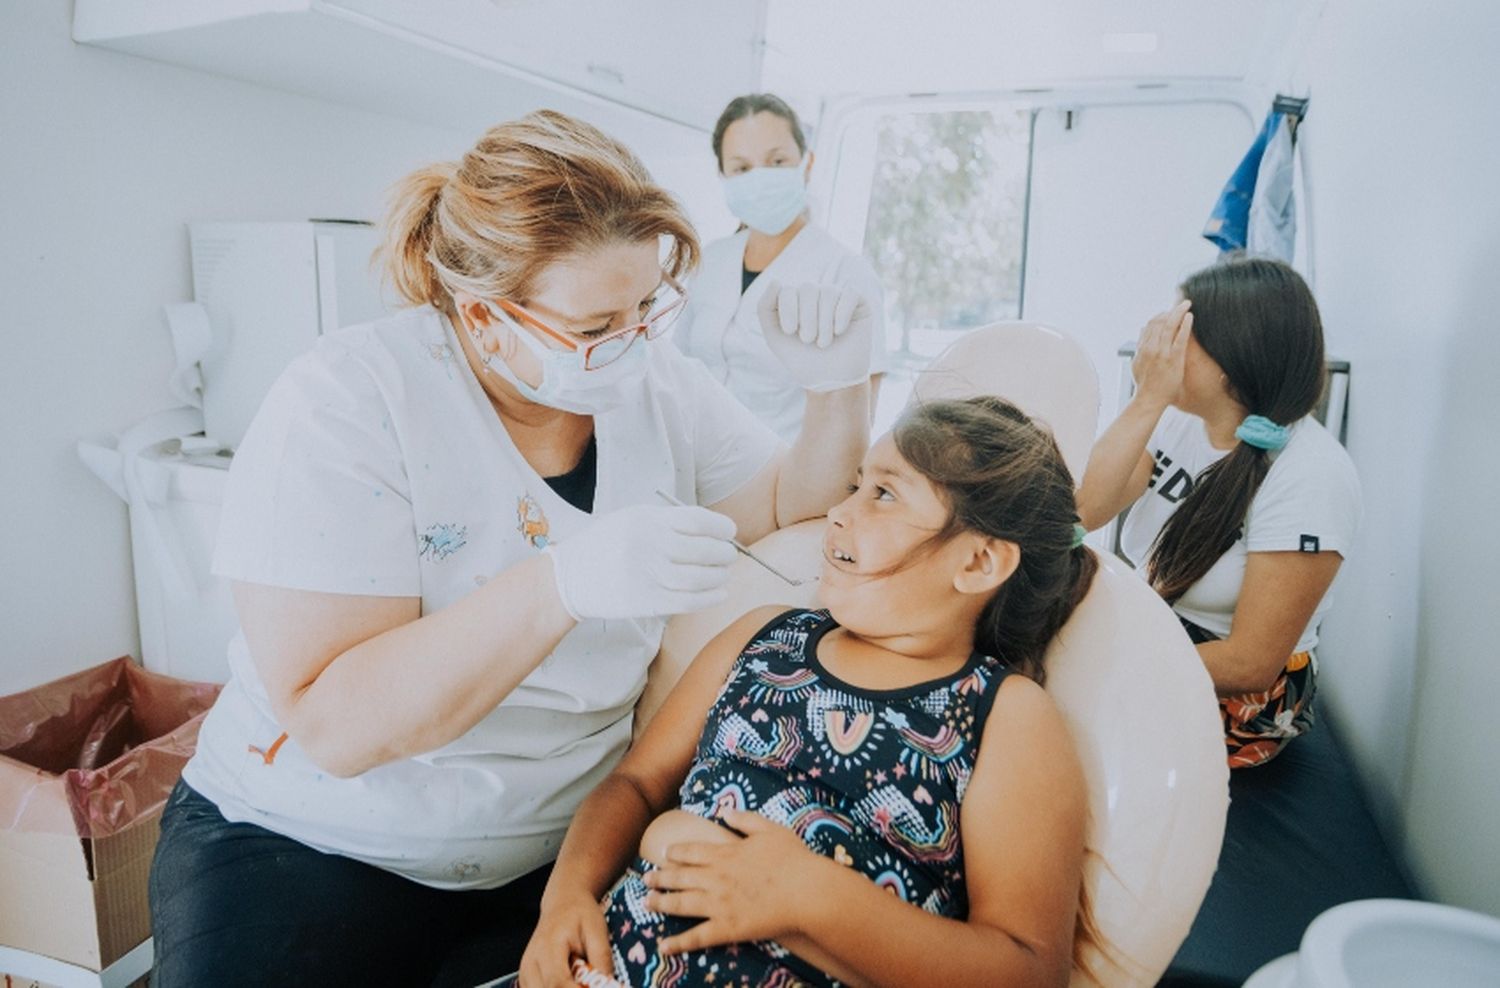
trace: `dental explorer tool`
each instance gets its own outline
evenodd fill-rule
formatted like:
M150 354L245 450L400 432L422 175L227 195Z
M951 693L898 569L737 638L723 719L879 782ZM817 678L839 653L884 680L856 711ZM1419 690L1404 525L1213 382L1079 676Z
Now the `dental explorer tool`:
M752 552L736 539L729 539L730 543L737 551L746 556L791 586L801 586L812 581L795 579L786 575ZM670 504L676 506L683 507L688 506L662 490L656 490L657 495Z

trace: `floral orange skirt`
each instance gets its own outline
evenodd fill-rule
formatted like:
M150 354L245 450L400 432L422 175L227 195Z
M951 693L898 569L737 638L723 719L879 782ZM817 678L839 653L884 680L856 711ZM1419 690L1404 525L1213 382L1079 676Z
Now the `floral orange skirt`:
M1315 720L1312 703L1316 688L1317 663L1313 652L1306 651L1293 654L1271 687L1265 691L1220 698L1219 702L1226 744L1228 765L1232 769L1251 767L1265 763L1279 753L1291 739L1311 728ZM1218 636L1184 619L1180 619L1195 644L1216 640Z
M1229 768L1234 769L1259 765L1273 758L1294 737L1307 731L1314 723L1312 701L1316 688L1316 662L1312 652L1299 652L1293 654L1269 690L1220 699Z

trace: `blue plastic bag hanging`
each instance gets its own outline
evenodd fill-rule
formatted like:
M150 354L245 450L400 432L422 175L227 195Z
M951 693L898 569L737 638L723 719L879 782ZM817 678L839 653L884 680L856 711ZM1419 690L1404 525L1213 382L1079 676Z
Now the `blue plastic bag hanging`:
M1279 115L1259 166L1248 218L1246 249L1252 254L1275 258L1288 263L1292 262L1295 250L1296 228L1294 189L1295 158L1293 132L1293 117Z
M1273 110L1268 116L1256 138L1222 190L1203 232L1203 236L1225 252L1245 249L1248 244L1249 218L1263 157L1284 116Z

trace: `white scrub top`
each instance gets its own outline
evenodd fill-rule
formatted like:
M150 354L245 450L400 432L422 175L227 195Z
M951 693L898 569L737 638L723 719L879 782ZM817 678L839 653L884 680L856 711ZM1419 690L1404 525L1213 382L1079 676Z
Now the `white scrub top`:
M806 395L766 343L758 321L757 308L769 280L788 287L807 283L830 284L857 289L870 305L875 321L870 374L887 370L883 294L878 276L865 258L845 247L820 228L808 222L741 295L743 265L748 229L709 244L690 288L686 310L671 334L679 349L703 363L744 404L789 444L800 431Z
M326 336L279 377L233 459L214 563L215 572L235 580L341 594L420 597L424 615L455 603L493 575L576 533L591 517L561 499L519 454L468 365L446 318L427 306ZM230 646L231 678L206 720L184 778L233 821L248 821L323 850L371 863L437 888L498 887L552 860L577 804L617 761L630 739L632 710L663 632L662 618L584 622L491 713L457 740L436 750L343 779L324 774L290 738L285 742L241 633ZM686 503L712 504L732 494L769 462L779 441L698 365L667 346L650 344L650 367L633 402L595 419L597 459L596 513L658 500L658 487ZM442 654L413 654L410 662L438 665Z

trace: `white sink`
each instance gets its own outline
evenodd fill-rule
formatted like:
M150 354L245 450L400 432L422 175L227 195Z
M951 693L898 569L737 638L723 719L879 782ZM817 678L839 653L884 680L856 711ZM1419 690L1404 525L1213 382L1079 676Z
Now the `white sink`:
M1279 958L1254 973L1245 988L1402 988L1431 985L1446 988L1494 988L1500 984L1500 919L1451 906L1394 899L1370 899L1339 905L1322 914L1308 927L1297 953Z

